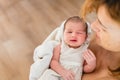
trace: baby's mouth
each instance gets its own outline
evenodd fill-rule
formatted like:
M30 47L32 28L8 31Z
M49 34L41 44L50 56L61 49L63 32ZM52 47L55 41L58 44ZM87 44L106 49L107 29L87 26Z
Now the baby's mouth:
M75 42L78 40L71 40L69 41Z

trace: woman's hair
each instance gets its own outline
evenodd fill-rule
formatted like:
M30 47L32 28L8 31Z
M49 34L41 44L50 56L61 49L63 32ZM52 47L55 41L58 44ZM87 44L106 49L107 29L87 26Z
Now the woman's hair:
M118 0L85 0L85 2L82 7L81 10L81 15L84 19L85 18L87 14L93 12L97 12L99 7L102 5L105 5L108 12L111 18L118 22L120 22L120 1Z
M81 22L79 23L83 24L83 25L85 28L87 34L87 29L88 25L87 24L84 20L85 19L83 19L78 16L74 16L70 17L66 20L64 24L64 29L68 21L69 22Z

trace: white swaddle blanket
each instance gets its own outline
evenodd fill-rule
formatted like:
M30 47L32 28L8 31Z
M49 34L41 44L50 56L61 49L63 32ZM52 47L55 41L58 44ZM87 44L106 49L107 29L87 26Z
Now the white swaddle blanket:
M51 60L53 52L54 47L59 44L62 40L63 32L64 28L64 24L65 22L66 21L62 22L62 24L54 30L53 31L45 40L41 45L36 48L35 49L33 57L34 63L31 65L30 70L29 80L38 80L43 73L48 67L49 69L49 64ZM87 29L88 33L88 37L86 41L87 44L89 44L90 38L91 30L89 26L89 23L88 25L88 31Z

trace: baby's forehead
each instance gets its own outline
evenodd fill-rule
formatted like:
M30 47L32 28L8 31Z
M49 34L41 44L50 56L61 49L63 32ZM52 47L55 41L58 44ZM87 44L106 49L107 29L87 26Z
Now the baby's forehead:
M86 25L85 27L84 23L80 22L74 22L70 21L65 24L67 25L64 25L64 29L71 29L69 28L75 29L77 26L77 30L78 29L82 30L80 29L86 30Z
M80 21L70 20L66 22L65 25L65 26L69 24L80 24L81 26L85 26L85 22L84 21Z

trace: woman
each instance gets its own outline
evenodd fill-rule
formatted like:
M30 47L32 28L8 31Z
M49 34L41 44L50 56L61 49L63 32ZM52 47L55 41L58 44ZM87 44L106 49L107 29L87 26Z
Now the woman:
M91 27L94 33L94 37L92 41L91 40L90 48L95 54L97 61L97 65L95 71L89 74L84 74L82 80L120 80L120 37L119 39L120 33L120 1L118 0L86 0L85 3L82 8L82 15L85 20L88 13L95 12L96 12L97 16L96 20L93 23L92 21Z

